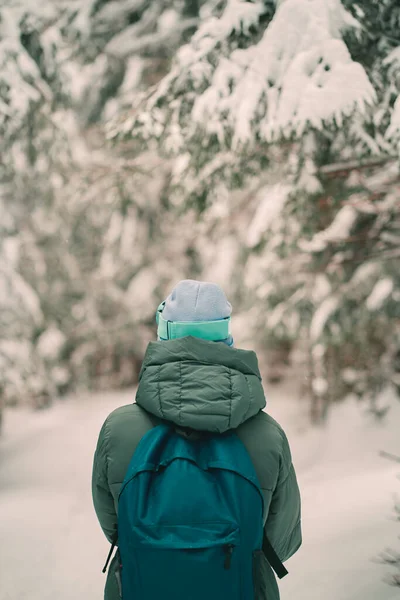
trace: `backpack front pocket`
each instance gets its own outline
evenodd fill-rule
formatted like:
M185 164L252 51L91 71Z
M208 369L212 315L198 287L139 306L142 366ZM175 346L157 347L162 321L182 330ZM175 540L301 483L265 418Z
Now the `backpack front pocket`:
M183 526L169 527L162 526L154 529L158 538L136 547L130 549L129 569L124 567L122 574L123 589L132 590L132 599L124 596L124 600L159 600L161 599L220 600L225 598L231 600L241 600L240 565L238 546L239 534L237 530L232 531L223 539L204 539L193 544L186 542L188 534ZM215 533L217 524L212 524Z

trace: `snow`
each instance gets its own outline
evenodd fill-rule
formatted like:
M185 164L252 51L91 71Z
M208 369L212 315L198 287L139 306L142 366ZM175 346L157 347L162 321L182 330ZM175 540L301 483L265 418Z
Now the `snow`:
M137 275L132 280L128 288L126 295L126 302L131 309L133 318L141 321L150 319L155 316L155 312L156 300L150 301L148 299L154 299L154 293L159 283L159 275L153 267L146 267L141 269Z
M132 256L136 243L136 237L138 230L138 223L137 219L132 216L126 216L124 222L121 235L120 242L120 253L121 257L128 262L132 262Z
M122 95L131 93L138 86L144 65L143 61L140 57L135 56L128 58L126 65L126 69L124 79L120 89L120 94Z
M199 81L199 67L201 71L200 80L208 79L210 85L194 102L192 119L210 135L227 126L233 130L233 149L254 140L254 123L259 122L259 136L269 141L282 134L288 136L294 131L300 136L309 124L319 130L327 122L335 121L340 127L344 115L349 115L356 110L361 113L377 99L374 90L363 67L352 60L341 33L358 25L338 0L288 0L278 5L275 15L259 43L246 49L234 50L229 57L219 56L217 66L210 80L203 58L212 51L220 40L228 37L228 32L237 31L238 9L247 3L229 2L220 20L213 17L204 24L193 38L190 46L181 49L176 68L165 80L165 88L176 79L180 88L185 77ZM254 9L250 21L256 23L260 15L258 3L246 4ZM236 14L230 9L237 4ZM317 181L308 182L316 187Z
M196 59L200 60L209 52L221 41L233 33L242 31L244 34L248 34L251 27L256 26L260 17L264 11L263 2L259 0L251 3L241 0L228 0L224 11L220 19L212 16L203 23L192 39L193 45L197 52ZM193 57L187 54L191 61Z
M147 0L119 0L115 1L110 1L102 6L97 16L97 20L106 23L114 20L122 22L130 13L142 11L145 6Z
M399 67L400 65L400 46L398 46L391 51L383 61L384 66L385 65L393 65Z
M325 328L327 322L332 315L337 309L339 305L339 299L334 296L329 296L321 303L315 311L311 321L310 330L310 336L313 341L316 341L322 334Z
M175 26L173 28L173 18L168 14L165 21L157 32L149 33L141 35L145 29L145 24L140 22L129 26L120 33L114 36L107 45L105 51L109 54L122 58L126 58L131 54L145 52L170 45L176 36L178 34L197 25L199 21L195 18L180 20L175 22ZM152 18L148 19L149 24L152 19L156 24L159 15L159 11L157 7L153 12Z
M71 377L71 375L69 371L66 367L62 367L56 366L51 369L51 373L52 379L56 385L61 385L61 386L66 384L70 381Z
M14 295L14 304L16 297L23 306L24 306L29 315L37 325L42 323L43 315L41 310L39 298L36 292L23 278L19 273L11 269L11 266L0 259L0 270L8 280L11 289ZM1 302L10 300L8 298L0 298Z
M389 278L384 278L376 283L371 293L366 301L366 305L369 311L374 311L379 310L392 292L394 287L393 280Z
M223 289L227 289L233 276L237 262L239 249L238 244L238 239L234 236L227 236L211 245L208 240L204 242L209 244L209 250L204 253L204 267L202 279L208 281L212 281L220 285Z
M0 342L0 353L6 356L10 361L13 359L18 360L18 362L28 364L31 351L31 346L29 342L25 340L10 340L2 339Z
M3 541L0 565L0 600L68 600L74 598L101 599L105 578L101 571L109 547L98 525L91 502L90 487L92 460L99 430L107 414L116 407L133 401L134 389L121 393L78 396L59 403L51 410L35 414L22 409L6 411L3 435L0 439L0 536ZM399 592L382 581L384 576L390 570L371 561L386 547L397 547L397 528L391 520L394 493L398 490L398 465L378 456L380 450L398 454L398 431L400 423L400 404L391 399L393 406L386 419L377 423L352 399L336 407L327 426L312 430L306 425L304 406L298 399L298 382L268 389L269 412L284 426L290 442L302 497L303 546L287 564L289 575L280 582L281 600L396 600Z
M299 191L303 191L310 195L315 195L319 193L323 193L323 187L320 181L317 176L317 170L314 161L310 158L306 158L304 166L301 170L299 178L297 182L297 188Z
M385 139L389 140L400 139L400 96L398 96L394 104L393 109L391 116L390 122L385 134ZM400 68L400 45L390 52L383 62L384 65L389 66L389 70L393 72L393 80L398 76L398 71Z
M281 582L282 600L295 597L300 600L394 600L399 592L381 583L384 568L371 562L376 555L387 546L397 546L397 534L390 519L392 513L393 495L398 489L396 478L399 468L377 456L380 449L398 454L398 429L400 421L400 404L392 397L386 399L393 405L386 421L380 424L375 423L366 413L362 414L359 403L351 398L334 409L327 427L311 431L304 437L300 432L303 427L304 417L299 419L300 407L287 401L281 390L276 389L276 402L270 401L270 413L284 425L288 435L302 493L303 511L303 548L287 563L290 575Z
M5 260L13 269L17 266L20 256L20 246L21 244L19 239L14 236L10 236L3 239L1 248L1 252L4 256Z
M172 9L166 9L159 18L157 22L157 28L158 32L163 33L168 33L176 27L179 26L180 15L176 10Z
M264 11L263 2L259 0L251 3L241 0L228 0L224 11L220 18L210 15L200 26L198 30L191 39L190 44L184 46L179 49L173 70L166 76L149 102L149 108L154 107L158 99L167 94L169 86L174 83L179 87L185 87L185 79L190 79L195 89L201 87L206 80L210 80L212 69L206 58L221 43L234 33L241 31L247 35L251 27L257 25L260 17ZM196 115L196 105L192 114Z
M329 227L315 235L311 241L300 240L299 246L302 250L310 252L318 252L324 250L330 242L335 242L345 240L350 234L352 228L357 218L358 213L356 209L349 205L346 205L337 212L333 221Z
M351 285L357 286L361 284L365 281L371 279L369 278L376 277L379 273L380 269L380 265L375 262L366 262L358 267L355 271L353 276L351 280Z
M265 323L266 323L267 329L271 330L279 325L283 321L284 314L288 307L285 302L281 302L268 313Z
M123 226L123 218L120 213L115 211L111 216L108 230L105 235L105 246L109 246L113 244L120 239L121 234Z
M391 117L390 124L386 132L385 136L388 140L396 136L399 137L400 135L400 94L396 100L394 105L393 110Z
M54 325L49 326L40 336L37 343L37 350L42 358L56 360L60 352L66 341L66 336Z
M355 369L349 367L344 369L341 372L341 377L343 381L349 384L354 384L357 380L359 377L359 372Z
M327 393L328 389L328 384L327 380L321 377L317 377L312 380L312 388L314 392L317 396L323 396Z
M261 189L257 195L257 207L253 218L249 226L247 237L247 247L253 247L259 244L263 236L273 225L278 218L290 194L293 187L279 183L273 186L268 186Z
M312 300L316 303L318 303L331 293L332 287L327 276L324 274L318 273L315 277L314 285L311 296Z

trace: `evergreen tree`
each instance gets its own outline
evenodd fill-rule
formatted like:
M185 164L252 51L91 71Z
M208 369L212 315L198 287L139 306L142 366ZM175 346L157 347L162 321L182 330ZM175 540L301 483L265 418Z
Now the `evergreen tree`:
M288 352L301 344L306 350L313 419L322 419L330 402L351 390L371 398L373 409L380 413L375 401L379 389L389 381L398 386L397 359L399 345L398 316L399 282L395 267L398 252L398 147L400 127L399 112L398 46L396 32L399 10L396 3L365 3L351 7L336 0L306 2L290 0L277 3L230 0L222 5L204 6L198 31L177 54L170 73L150 93L139 98L134 111L112 125L110 135L117 137L130 134L145 147L155 139L161 151L174 160L170 200L182 212L194 206L212 239L236 238L238 247L234 264L230 263L231 287L262 344ZM231 225L236 215L240 215L241 226ZM208 255L204 255L203 267L207 273Z
M0 57L0 128L4 149L0 178L2 196L1 257L14 256L0 272L13 298L4 314L6 342L25 341L27 362L48 396L77 382L111 381L124 353L140 354L153 322L150 308L174 279L187 275L215 279L226 286L240 311L236 339L257 340L273 357L273 362L286 363L298 348L304 348L313 416L317 421L325 415L329 403L350 391L371 397L372 407L378 415L377 392L386 383L399 387L398 277L395 267L398 251L398 155L400 139L398 9L396 1L354 3L336 0L242 0L164 1L155 3L139 0L44 3L39 7L9 0L2 10ZM0 353L8 367L17 363L10 344ZM116 141L113 148L104 148L105 123L108 136ZM29 396L30 384L9 396ZM8 389L18 389L17 375ZM21 281L28 293L16 292ZM133 303L142 307L132 315ZM15 329L17 319L24 331Z
M162 239L158 206L166 171L156 156L146 155L137 161L125 157L126 149L108 151L104 146L103 117L122 106L133 90L152 83L164 73L174 50L196 26L200 3L171 1L153 3L146 0L124 0L120 3L88 0L78 5L74 2L52 3L8 2L1 7L0 60L0 133L3 141L0 180L2 218L0 234L0 276L4 290L0 367L7 401L31 400L40 405L74 385L98 386L131 383L137 375L138 359L150 334L146 327L149 298L155 293L154 305L158 299L156 268L145 288L145 275L158 253L149 240L156 238ZM146 299L141 313L133 310L140 274Z

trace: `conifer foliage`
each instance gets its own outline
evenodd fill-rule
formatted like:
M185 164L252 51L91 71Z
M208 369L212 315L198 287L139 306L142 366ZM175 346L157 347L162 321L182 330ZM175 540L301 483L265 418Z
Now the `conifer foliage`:
M207 3L200 12L201 24L189 43L179 50L166 77L138 101L138 105L111 129L111 136L131 136L145 146L156 139L161 152L174 159L171 197L178 206L195 207L208 225L208 231L217 241L233 235L238 246L235 261L225 260L231 285L257 339L266 347L290 351L300 346L304 351L313 419L324 419L330 402L352 392L370 399L372 410L380 414L379 393L387 384L399 388L399 283L397 264L399 257L399 134L399 72L398 7L396 2L343 3L338 0L284 0L277 2L230 0L223 3ZM238 291L238 273L246 288ZM231 224L240 217L241 228Z
M314 421L323 419L331 402L351 392L370 400L372 411L381 415L380 392L387 384L400 389L399 273L400 233L399 213L400 91L400 8L395 0L355 2L334 0L136 0L33 3L27 0L8 0L1 6L0 67L0 132L3 142L0 176L2 220L0 226L1 327L0 364L9 398L49 397L76 384L132 382L132 365L153 333L151 309L175 279L187 276L213 279L223 284L235 303L238 341L254 341L278 367L300 356Z
M145 307L157 289L157 271L148 277L148 267L157 251L149 239L160 238L158 206L166 170L155 155L144 155L137 160L117 150L109 151L105 147L102 120L125 105L136 86L147 85L166 71L171 53L196 28L198 12L197 2L150 2L143 0L64 2L37 2L8 0L0 7L0 134L2 141L0 168L0 298L1 312L0 369L3 396L7 402L28 401L40 406L47 404L52 397L77 385L89 386L120 385L134 381L149 331L143 327L148 318L144 310L134 312L136 276L141 273Z

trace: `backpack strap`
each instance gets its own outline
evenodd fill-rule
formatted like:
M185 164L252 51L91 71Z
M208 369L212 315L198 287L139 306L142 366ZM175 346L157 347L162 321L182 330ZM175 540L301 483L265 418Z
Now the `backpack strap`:
M106 573L109 565L111 561L114 550L118 545L118 532L115 532L112 538L111 542L111 546L104 566L101 573ZM153 428L161 424L163 421L154 415L144 409L140 407L147 416L152 424Z
M117 531L112 538L111 547L107 557L106 562L103 568L102 573L106 573L108 567L111 560L114 549L116 547L118 540L118 536Z
M263 538L263 544L262 549L265 556L271 566L275 572L279 579L281 579L286 576L288 572L270 543L264 529Z

